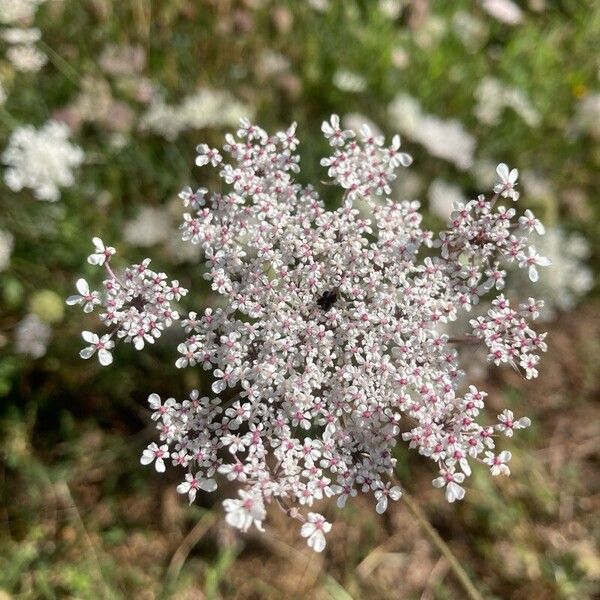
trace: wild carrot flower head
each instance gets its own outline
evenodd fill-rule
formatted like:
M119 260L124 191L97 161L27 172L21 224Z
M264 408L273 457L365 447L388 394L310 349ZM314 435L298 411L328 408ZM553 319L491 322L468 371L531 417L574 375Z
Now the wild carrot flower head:
M533 214L517 220L515 209L496 204L504 197L514 198L515 172L499 169L501 180L492 196L455 204L447 230L437 236L423 228L419 202L392 201L390 183L412 159L401 151L398 135L389 146L365 126L359 133L341 129L336 115L322 126L333 153L321 161L333 183L343 190L342 207L328 211L314 187L301 185L293 178L300 169L295 125L274 135L243 119L236 136L228 134L221 152L201 144L197 164L217 168L229 191L217 193L187 188L180 194L187 208L181 228L183 239L202 247L206 263L206 277L222 300L217 308L197 309L180 319L187 338L178 345L177 367L212 370L211 394L202 396L196 389L184 400L149 398L161 441L145 450L141 462L182 466L187 474L177 489L194 500L198 490L213 491L219 480L232 482L238 489L237 497L223 501L228 523L240 529L262 528L268 504L275 504L302 523L301 534L312 548L321 552L331 525L312 506L321 499L335 496L339 507L359 492L372 494L378 513L401 496L401 487L392 484L396 445L404 443L432 460L440 474L433 481L451 503L465 497L463 483L475 461L486 463L494 475L508 472L509 453L494 454L497 432L508 434L530 422L504 412L496 422L485 417L485 392L465 384L455 340L444 333L444 326L488 294L497 295L488 314L473 321L463 340L487 344L490 361L508 364L534 378L540 352L545 350L544 336L529 327L541 305L533 299L515 307L502 293L509 262L529 270L530 275L545 263L529 245L526 236L534 224ZM102 320L114 330L111 336L133 342L139 348L176 319L170 304L185 293L175 281L167 285L164 275L150 272L146 261L117 278L108 266ZM94 310L99 299L81 282L71 302ZM108 265L113 252L98 240L90 262ZM368 202L372 211L368 219L352 207L357 197Z

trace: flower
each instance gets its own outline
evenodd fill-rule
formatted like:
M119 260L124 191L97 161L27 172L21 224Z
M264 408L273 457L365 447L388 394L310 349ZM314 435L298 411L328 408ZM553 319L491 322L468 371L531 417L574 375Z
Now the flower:
M137 350L142 350L147 343L152 344L161 336L163 330L169 327L179 319L179 314L172 306L171 302L179 299L187 294L187 289L183 288L176 279L167 284L166 274L153 271L149 267L151 259L146 259L140 264L136 264L126 268L121 278L117 277L109 265L109 261L115 253L115 248L106 245L99 237L93 237L95 252L88 257L88 263L97 266L104 266L109 278L104 281L104 295L97 292L90 292L86 282L77 281L78 290L84 299L89 297L91 301L82 301L79 296L72 296L67 299L67 303L83 305L85 310L89 303L101 305L105 310L100 316L101 320L112 329L112 334L101 337L100 344L108 340L109 347L98 346L99 350L107 350L114 347L113 335L127 343L132 343ZM81 351L84 359L93 355L98 336L89 332L83 332L89 337L94 336L95 341L89 341L93 345ZM98 353L101 364L110 364L112 357L109 353Z
M261 498L243 490L239 490L240 499L227 499L223 501L223 505L226 512L226 522L230 525L244 532L248 530L251 525L254 525L258 530L263 531L262 522L266 516L266 512Z
M88 263L92 265L103 265L110 260L110 259L116 252L114 248L110 246L106 247L101 239L97 237L91 238L95 248L95 252L88 257Z
M49 325L45 324L36 314L28 314L24 319L17 324L15 332L15 348L18 353L27 355L35 359L40 358L45 355L52 331Z
M217 489L217 484L214 479L205 479L197 474L194 476L189 472L185 477L185 481L177 486L177 492L181 494L188 494L190 504L194 502L198 490L200 489L211 493Z
M41 4L46 0L0 0L0 22L5 23L13 23L32 20L40 4Z
M450 470L442 470L441 475L432 482L434 487L439 488L446 487L445 495L448 502L452 503L458 500L462 500L466 494L464 488L459 485L465 480L465 474L458 472L454 472Z
M530 209L526 209L523 216L519 218L519 226L529 232L536 231L540 235L545 235L545 228L541 222L534 215Z
M509 451L502 451L499 455L495 455L491 452L487 451L485 453L486 458L483 459L486 464L490 466L491 476L506 475L510 475L510 469L507 464L513 456Z
M383 514L387 510L388 502L388 497L395 501L399 500L402 494L402 490L399 486L395 486L391 487L391 483L387 482L385 486L375 491L374 495L377 501L378 500L376 507L376 513Z
M73 169L77 168L84 160L84 153L79 147L68 142L69 130L65 124L49 120L39 131L28 125L15 129L11 135L8 146L2 155L2 160L7 166L4 176L6 185L13 191L19 191L24 188L31 188L38 200L57 201L60 197L60 187L71 187L74 182Z
M439 475L433 481L451 503L463 499L470 463L495 447L495 428L486 424L486 393L466 383L456 340L444 333L448 324L465 315L489 293L493 299L487 312L465 323L464 339L487 346L489 362L508 364L534 378L540 354L546 350L545 336L532 329L541 304L532 298L515 309L501 292L511 266L527 269L529 214L524 228L519 225L517 209L497 205L497 194L455 202L446 229L438 235L424 229L418 201L394 202L390 187L400 168L410 165L410 157L400 152L400 138L395 136L387 146L384 137L363 125L358 131L341 129L339 118L334 114L321 127L331 149L321 162L342 197L342 206L329 211L314 187L301 185L294 178L300 167L295 126L272 134L243 118L235 135L227 133L216 169L223 183L218 192L183 190L182 239L202 250L206 280L220 299L217 307L194 307L181 321L184 341L177 340L176 367L212 371L211 394L202 397L196 389L185 400L148 398L163 453L168 451L174 467L184 466L188 476L179 489L188 494L203 482L223 477L237 488L238 497L223 501L227 523L244 531L254 524L260 530L269 504L302 523L300 532L313 550L322 551L330 524L312 508L321 499L334 496L339 507L359 493L374 495L378 513L401 496L401 486L392 486L396 445L403 443L431 461ZM107 263L100 318L115 339L124 339L140 350L180 317L171 304L185 294L176 280L168 284L166 274L151 271L147 259L116 274ZM95 240L95 263L107 258L105 244ZM507 167L499 195L515 183ZM515 422L507 417L496 426L512 430ZM199 155L207 158L210 148L201 145ZM355 199L367 208L362 213L353 206Z
M31 44L19 44L11 46L5 54L17 71L26 72L37 72L47 63L48 59L46 54Z
M523 13L519 6L511 0L482 0L482 6L486 12L499 21L509 25L516 25L521 23L523 19Z
M523 417L517 420L514 419L514 415L511 410L505 409L498 417L499 422L495 427L496 430L504 433L508 437L512 437L514 430L529 427L531 424L531 420L527 417Z
M90 292L89 286L86 280L82 278L77 280L76 285L79 294L69 296L65 302L69 305L82 305L85 313L88 313L93 311L95 305L100 304L100 297L98 292Z
M551 261L546 257L539 255L534 247L529 247L526 255L523 251L516 256L519 261L519 265L521 268L528 267L529 278L532 282L536 282L539 276L537 271L536 266L547 266L551 265Z
M140 120L140 130L149 131L159 134L169 140L174 140L183 131L187 129L195 129L216 128L235 125L241 117L252 117L253 109L237 100L227 92L206 88L201 88L193 95L186 97L179 105L168 105L161 96L156 96L147 111Z
M97 351L99 361L102 366L107 366L111 364L113 360L110 350L114 347L114 342L111 340L109 335L103 335L100 339L98 335L88 331L82 331L82 338L90 345L81 350L79 354L84 359L90 359Z
M195 162L197 166L202 166L206 165L210 163L214 168L223 160L218 150L210 148L207 144L199 144L196 149L198 155Z
M325 121L322 124L321 129L331 146L340 146L344 145L344 141L354 136L354 133L350 130L341 130L340 125L340 120L338 115L332 114L329 122Z
M159 446L153 442L143 452L140 462L143 465L151 464L154 460L156 471L161 473L165 471L165 467L164 460L170 457L168 446L166 444Z
M495 170L500 178L500 183L496 184L494 188L494 192L504 198L509 198L515 201L519 199L519 192L513 189L516 186L519 173L517 169L509 170L508 166L504 163L500 163Z
M444 120L434 115L430 115L423 112L417 100L405 94L401 94L394 99L388 109L391 124L408 138L423 145L431 155L446 160L462 170L466 170L472 166L476 142L475 138L465 130L462 124L457 120Z
M124 238L129 244L139 247L150 247L160 243L168 241L172 236L176 228L171 222L171 218L167 210L162 208L157 207L143 206L134 219L128 221L124 224L123 233Z
M307 543L310 548L317 552L322 552L326 545L325 534L331 530L332 525L324 519L324 517L318 513L310 512L307 516L307 522L302 525L301 530L302 537L307 538Z

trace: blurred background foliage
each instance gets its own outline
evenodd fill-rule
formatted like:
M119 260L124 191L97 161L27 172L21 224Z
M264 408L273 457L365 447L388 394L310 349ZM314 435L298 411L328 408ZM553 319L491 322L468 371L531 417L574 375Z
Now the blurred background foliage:
M38 129L51 118L68 123L72 141L84 150L86 159L57 202L38 201L29 189L16 193L2 183L0 199L0 598L462 598L462 593L449 570L402 505L380 518L365 498L339 513L325 556L312 556L274 512L267 537L237 536L222 524L220 504L190 506L174 492L175 479L139 468L138 458L154 431L144 405L149 392L182 397L192 386L209 389L200 371L174 369L173 334L143 354L121 346L110 369L79 359L80 331L91 326L87 317L63 305L79 274L96 280L86 260L93 234L116 246L123 260L134 262L146 256L193 291L183 306L192 310L212 302L196 252L178 242L179 191L185 184L211 186L211 175L193 167L197 143L217 144L243 113L271 131L297 120L302 154L300 181L316 183L326 177L318 161L326 150L319 124L334 111L352 125L365 121L388 135L398 131L416 163L398 179L397 197L423 200L428 226L440 227L454 200L488 190L498 161L521 169L522 206L531 208L550 227L546 251L555 262L540 279L551 309L547 316L551 347L537 383L524 383L515 373L471 371L493 398L533 417L534 428L510 444L514 457L513 477L500 483L478 472L464 504L449 507L430 485L430 474L418 458L400 451L400 474L486 598L591 598L599 592L598 521L598 425L600 306L595 285L600 259L600 206L598 199L600 156L600 5L574 0L483 1L371 0L128 0L2 0L0 141L5 148L13 131L29 123ZM39 70L26 72L13 61L6 31L11 27L38 28L42 38L34 46L47 60ZM38 8L15 22L8 17L16 1ZM334 189L319 186L330 204L340 202Z

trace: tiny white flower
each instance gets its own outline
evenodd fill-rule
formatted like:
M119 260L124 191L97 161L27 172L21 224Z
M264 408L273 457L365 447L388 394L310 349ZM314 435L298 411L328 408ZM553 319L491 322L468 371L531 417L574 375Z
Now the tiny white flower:
M141 465L147 465L155 461L155 468L157 472L165 472L165 467L164 460L170 457L168 445L163 445L159 447L156 443L152 442L143 452L140 461Z
M65 302L69 305L76 305L74 304L82 305L85 313L88 313L93 311L95 305L100 304L100 295L96 291L90 292L89 286L85 279L81 278L76 281L76 287L79 294L69 296Z
M327 522L322 515L312 512L307 514L307 522L302 525L301 530L301 536L307 538L307 545L317 552L322 552L326 545L325 534L331 530L331 523Z
M114 347L114 343L108 334L104 335L100 338L97 334L87 331L83 331L82 334L83 340L91 344L80 351L80 357L84 359L90 359L97 351L99 361L102 366L107 366L111 364L113 360L110 350Z
M88 263L94 265L103 265L106 261L110 260L111 256L115 254L115 249L109 246L105 246L102 240L97 237L91 238L95 248L95 252L88 257Z
M494 188L494 192L505 198L510 198L514 201L518 200L519 196L519 192L514 189L517 183L519 172L517 169L509 170L508 166L504 163L501 163L497 166L496 171L500 179L500 183L496 184Z
M490 466L490 471L492 476L505 475L510 475L510 469L507 464L513 456L509 451L503 451L498 455L494 455L492 452L486 451L484 461L486 464Z
M462 473L443 470L441 476L433 480L433 486L439 488L446 487L446 493L445 491L446 498L449 503L453 503L457 500L462 500L465 495L465 489L460 485L464 480L466 476Z
M190 504L194 502L198 490L203 490L211 493L217 489L217 482L213 479L205 479L200 474L192 475L191 473L187 473L185 477L185 481L181 483L177 486L177 492L181 494L188 494Z
M388 504L388 498L389 498L395 501L399 500L402 495L402 491L400 487L396 486L390 487L391 485L389 481L385 487L380 489L376 490L374 494L376 499L378 500L376 507L376 513L382 514L386 511Z
M230 525L243 531L246 532L253 523L258 530L263 530L262 523L266 515L262 498L258 495L247 492L244 490L237 491L241 499L227 499L222 502L226 512L226 522Z

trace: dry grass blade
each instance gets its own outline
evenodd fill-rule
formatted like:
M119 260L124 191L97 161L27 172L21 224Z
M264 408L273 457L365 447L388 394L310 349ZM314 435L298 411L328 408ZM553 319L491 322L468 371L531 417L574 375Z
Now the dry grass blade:
M212 513L208 512L200 519L185 537L173 555L166 572L164 590L168 589L177 579L182 568L190 553L196 545L205 534L215 521L215 517Z

